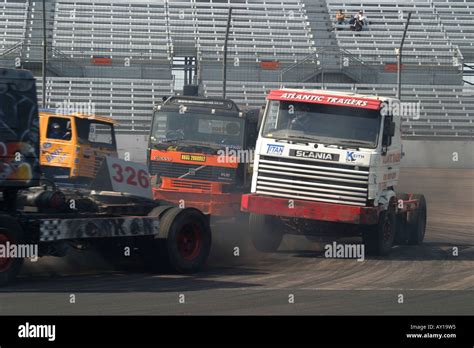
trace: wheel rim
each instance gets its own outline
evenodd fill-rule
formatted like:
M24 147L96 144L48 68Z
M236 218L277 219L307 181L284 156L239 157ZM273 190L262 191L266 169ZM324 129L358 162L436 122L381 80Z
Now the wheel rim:
M6 258L0 257L0 272L4 272L5 271L10 267L13 262L13 259L11 258ZM13 240L10 238L8 234L4 232L0 232L0 244L3 245L7 245L7 241L8 242L11 244L13 244Z
M201 229L199 225L195 223L191 223L184 226L179 233L177 238L178 248L180 254L183 259L190 261L196 258L200 253L202 245L202 236Z

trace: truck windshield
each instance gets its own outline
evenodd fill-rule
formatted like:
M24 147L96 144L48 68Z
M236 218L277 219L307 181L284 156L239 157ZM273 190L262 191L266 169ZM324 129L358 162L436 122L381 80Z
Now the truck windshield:
M288 140L314 141L318 143L340 145L354 145L372 148L376 147L380 128L381 117L379 111L359 108L337 106L309 103L274 101L270 101L267 110L262 133L264 137Z
M183 113L168 111L157 111L154 116L153 126L150 140L153 145L173 143L182 144L190 144L221 148L223 147L242 148L244 135L244 121L238 118L224 115L191 112Z
M92 145L93 146L115 147L115 139L113 125L109 123L91 120L76 118L77 131L78 137L80 142Z

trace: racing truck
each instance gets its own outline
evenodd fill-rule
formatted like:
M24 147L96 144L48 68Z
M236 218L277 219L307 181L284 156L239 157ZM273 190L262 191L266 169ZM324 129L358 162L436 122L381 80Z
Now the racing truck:
M399 116L400 103L397 99L323 90L282 89L271 91L268 96L262 126L257 140L251 193L243 195L241 207L243 211L250 213L249 225L251 240L257 250L269 252L277 250L285 233L303 234L310 239L320 236L333 238L362 237L366 252L376 255L387 255L395 244L421 244L424 238L427 214L426 200L422 194L396 192L402 158L401 121Z
M79 113L66 113L61 110L49 109L40 110L40 162L42 174L48 179L61 184L66 183L86 186L92 182L101 166L102 162L106 156L118 157L115 130L116 121L110 118Z
M122 256L136 252L142 259L146 267L153 271L168 270L185 273L198 271L205 263L210 251L211 237L208 217L196 209L165 206L153 199L149 175L145 166L108 157L103 162L98 176L87 190L79 188L59 189L54 185L45 184L41 177L39 120L35 80L31 72L23 70L0 69L0 285L5 285L16 278L26 258L35 259L42 256L65 256L71 250L83 250L89 247L108 245L112 249L120 251ZM199 236L199 243L195 243L195 236Z
M163 102L155 107L149 140L148 159L149 170L154 179L154 199L188 207L193 207L211 216L220 217L235 217L241 214L240 209L242 194L250 191L252 157L257 137L257 127L260 109L252 109L243 111L231 100L215 98L207 98L196 96L185 95L166 98Z

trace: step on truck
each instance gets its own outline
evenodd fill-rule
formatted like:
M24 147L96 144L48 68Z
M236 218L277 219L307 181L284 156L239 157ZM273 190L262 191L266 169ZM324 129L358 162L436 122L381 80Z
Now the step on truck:
M113 254L117 251L122 258L135 253L143 260L145 266L153 271L168 270L186 273L198 271L205 263L210 252L211 238L208 218L197 209L189 208L183 209L164 207L152 198L151 183L146 166L107 157L90 189L72 188L59 189L54 185L44 184L41 177L39 120L35 80L30 72L22 70L0 69L0 285L4 285L13 280L19 273L25 258L35 259L44 256L64 256L71 250L81 250L96 246ZM200 235L199 243L193 242L192 235Z
M209 216L227 218L241 215L240 206L242 194L250 192L252 156L254 151L257 137L258 109L242 111L232 100L200 97L195 95L183 95L166 98L155 108L149 141L148 156L148 166L154 185L153 191L155 199L177 205L196 208Z
M254 246L261 251L274 251L278 249L285 233L302 233L310 239L319 236L338 238L349 236L361 236L367 253L387 255L394 244L422 244L425 232L427 212L425 197L421 194L396 192L402 158L401 119L398 112L400 104L396 99L333 91L315 90L281 89L271 91L268 97L262 126L257 140L251 193L242 197L242 210L250 213L250 233Z

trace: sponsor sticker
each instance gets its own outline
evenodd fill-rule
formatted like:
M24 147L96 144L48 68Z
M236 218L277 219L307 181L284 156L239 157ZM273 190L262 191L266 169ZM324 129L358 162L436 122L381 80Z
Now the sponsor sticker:
M172 158L168 157L156 156L152 159L155 161L167 162L171 162L172 160Z
M66 156L66 154L64 153L62 148L57 148L57 149L50 153L51 154L46 154L46 156L45 157L47 162L50 163L54 161L55 160L58 162L63 162Z
M346 154L346 162L355 162L360 161L365 159L365 155L364 154L360 154L353 151L347 151Z
M357 107L362 108L379 109L380 105L380 101L374 100L375 101L360 98L341 96L320 95L308 93L287 92L281 91L272 91L270 95L270 99L275 100L280 100L302 102L306 102L327 104L343 106Z
M397 177L397 173L395 172L392 173L384 174L383 180L386 181L395 180Z
M394 163L399 163L401 160L401 154L400 152L398 153L392 153L387 155L383 157L383 164Z
M268 144L267 146L268 146L267 150L267 154L279 155L283 155L284 147L283 145Z
M290 151L290 156L301 158L307 158L320 160L331 161L339 161L339 154L335 154L319 152L311 151L297 150L293 149L291 150Z
M182 154L181 156L181 160L185 161L200 162L205 162L206 160L206 156L202 155L188 154Z

